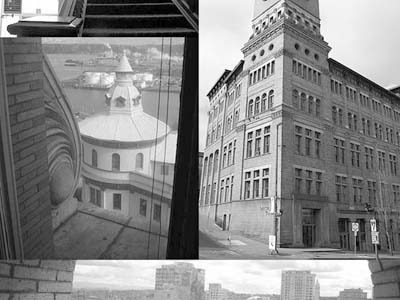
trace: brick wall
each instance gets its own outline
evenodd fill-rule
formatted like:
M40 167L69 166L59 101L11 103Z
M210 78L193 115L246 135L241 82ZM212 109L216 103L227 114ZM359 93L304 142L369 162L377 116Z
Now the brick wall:
M48 300L65 300L70 299L70 295L72 291L73 272L75 267L75 261L63 261L31 260L30 261L18 262L13 261L7 262L0 262L0 300Z
M41 258L50 257L53 252L51 212L51 207L49 195L49 178L46 145L46 130L43 88L43 68L41 42L39 38L21 38L17 39L3 39L6 66L5 67L12 139L18 200L24 252L26 258Z
M400 260L387 260L382 262L383 269L377 261L370 261L369 266L372 273L371 277L374 285L373 292L373 299L377 300L384 299L400 299Z

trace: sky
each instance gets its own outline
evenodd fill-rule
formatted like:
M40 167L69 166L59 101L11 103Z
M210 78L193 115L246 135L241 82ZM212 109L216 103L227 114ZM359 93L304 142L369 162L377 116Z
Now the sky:
M220 283L225 288L238 293L261 294L280 294L281 270L309 270L316 275L321 287L321 296L337 296L342 289L349 288L361 288L371 296L372 285L367 261L354 260L350 261L338 260L313 261L309 260L271 260L267 261L257 260L225 260L213 261L202 260L198 261L190 261L198 268L205 269L206 289L209 283ZM78 262L75 270L73 288L92 288L122 290L145 289L154 289L155 269L162 265L175 263L172 261L114 261L110 260L92 261L87 260Z
M366 77L385 87L400 85L400 57L399 53L400 43L400 27L398 23L398 13L400 9L400 0L345 0L341 1L327 0L320 0L320 7L321 29L322 34L331 47L330 57L335 59ZM200 113L199 136L199 150L204 152L207 126L207 114L209 107L207 94L213 85L226 68L232 70L242 57L241 49L248 40L251 34L251 23L253 11L253 0L200 0L200 98L199 109Z

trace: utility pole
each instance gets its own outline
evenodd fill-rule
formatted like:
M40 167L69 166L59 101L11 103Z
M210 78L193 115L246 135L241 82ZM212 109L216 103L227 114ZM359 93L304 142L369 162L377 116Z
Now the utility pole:
M279 158L278 154L280 145L279 144L279 128L282 128L282 123L278 123L276 127L276 155L275 164L276 162L275 171L275 195L273 203L274 209L273 207L274 229L274 235L275 239L274 248L271 252L271 254L276 255L280 254L279 253L277 248L278 237L277 239L278 231L278 180L278 174L279 174L278 170L279 162Z

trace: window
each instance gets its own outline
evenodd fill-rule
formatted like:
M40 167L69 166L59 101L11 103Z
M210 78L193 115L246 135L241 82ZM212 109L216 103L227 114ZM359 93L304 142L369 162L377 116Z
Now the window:
M301 99L300 108L302 111L306 111L306 108L307 98L305 93L301 93Z
M112 171L120 171L120 158L119 154L114 153L113 155L112 153Z
M334 142L335 142L334 146L335 150L335 159L336 163L339 163L344 164L345 162L345 141L337 138L334 138Z
M264 168L262 172L262 197L265 198L269 196L269 170L268 168Z
M336 198L337 202L343 202L346 200L347 188L347 177L341 176L336 176Z
M352 180L353 182L353 199L354 203L362 203L362 187L363 181L360 179L353 178Z
M161 205L157 204L154 204L153 219L153 220L157 222L161 222Z
M255 148L255 156L260 156L261 154L261 129L257 129L259 130L256 130Z
M312 171L308 170L306 170L306 194L310 195L311 193L312 195Z
M116 210L121 210L122 204L121 198L121 194L113 194L113 209Z
M311 139L312 131L308 129L305 129L306 136L305 139L305 155L307 156L311 156L311 145L312 137Z
M258 96L255 101L255 105L254 114L256 115L260 113L260 99Z
M268 109L271 109L273 107L274 91L275 90L271 90L268 95Z
M98 190L92 187L90 187L90 201L93 205L94 204L99 207L102 207L101 202L101 194L100 190Z
M368 187L368 202L371 204L375 204L376 202L377 191L376 186L376 182L374 181L370 181L370 179L367 183Z
M309 67L302 63L297 61L298 60L293 60L292 68L292 72L300 77L304 78L304 79L319 85L321 85L321 72L313 68Z
M265 128L264 126L264 142L263 153L265 154L270 153L270 126L266 126Z
M251 172L246 172L245 175L245 189L244 187L245 197L243 198L248 199L250 198L250 194L251 190L250 192L251 178Z
M254 103L253 105L254 101L252 100L249 101L248 110L248 118L252 117L253 115L253 107Z
M302 153L301 149L302 139L302 127L298 126L296 126L295 129L295 137L296 149L296 153L301 155Z
M140 215L145 217L147 214L147 200L145 199L140 199L140 204L139 213Z
M223 160L222 164L223 166L221 167L225 168L227 166L226 162L227 156L227 146L224 146L223 153Z
M266 111L267 107L267 96L265 92L262 96L261 103L261 110L262 112Z
M92 152L92 165L93 167L97 167L98 166L97 151L93 149Z
M247 158L252 157L252 152L253 136L253 132L249 132L247 135Z
M365 165L366 169L373 169L374 167L374 162L373 149L368 147L365 147Z
M297 168L295 170L295 192L300 193L301 193L302 179L302 170Z
M232 163L232 143L233 142L229 143L228 148L228 165L229 167Z
M315 134L315 156L316 158L320 158L321 150L321 134L322 133L318 132L313 133Z
M297 90L293 90L292 97L292 104L294 108L298 109L299 107L299 94Z
M396 155L390 154L389 153L389 157L390 169L391 175L396 176L397 176L397 159Z
M161 175L165 175L165 176L169 175L169 166L165 164L162 164L160 167L160 173ZM216 158L218 159L217 156Z
M386 156L385 152L381 151L378 151L378 167L379 171L384 172L385 174L386 168L386 159L385 154Z
M400 185L392 185L393 194L393 198L395 203L400 201Z
M355 167L359 168L360 166L360 145L352 143L350 143L351 157L351 162L353 167Z
M316 172L316 187L315 185L316 193L317 195L321 195L322 193L322 173L320 172Z
M230 197L230 180L228 177L226 180L226 186L225 191L226 189L225 195L224 202L228 202L228 201Z

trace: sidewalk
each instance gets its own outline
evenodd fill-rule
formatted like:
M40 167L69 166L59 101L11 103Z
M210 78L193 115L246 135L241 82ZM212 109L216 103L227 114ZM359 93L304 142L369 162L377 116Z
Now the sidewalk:
M231 233L227 231L222 231L211 219L208 223L208 218L204 216L199 216L199 223L200 235L199 243L200 249L199 253L200 259L347 259L375 259L375 253L358 253L355 256L353 251L346 251L341 249L325 248L278 248L279 255L271 255L268 246L268 242L257 239L250 238L237 233ZM396 252L394 256L390 256L390 254L381 252L379 255L381 259L400 259L400 252Z

